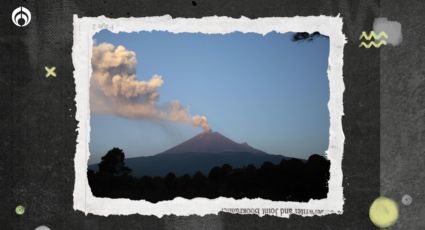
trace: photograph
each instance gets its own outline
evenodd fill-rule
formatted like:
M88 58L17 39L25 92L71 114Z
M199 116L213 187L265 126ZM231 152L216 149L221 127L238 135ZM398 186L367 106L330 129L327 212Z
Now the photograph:
M329 37L316 32L290 32L282 33L274 31L264 34L248 32L214 33L175 33L166 31L114 32L104 29L93 35L89 94L90 134L87 179L93 196L101 198L126 198L132 200L142 200L153 203L172 200L178 197L188 199L200 198L215 199L221 197L237 199L262 199L274 201L308 202L328 198L331 161L327 157L330 132L330 114L328 106L330 98L330 87L328 72L330 44Z

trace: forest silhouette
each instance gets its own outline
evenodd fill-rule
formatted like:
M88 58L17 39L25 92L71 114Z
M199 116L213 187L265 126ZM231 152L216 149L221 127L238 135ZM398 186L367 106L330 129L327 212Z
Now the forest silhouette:
M292 158L288 160L282 160L278 165L270 162L265 162L258 168L252 164L239 168L233 168L228 163L212 168L206 176L200 171L192 175L176 176L172 171L163 177L152 176L135 177L130 174L132 170L125 165L125 154L120 148L113 148L104 156L98 165L99 171L88 170L88 181L94 196L98 197L119 198L128 198L134 200L145 200L155 203L159 201L170 200L179 197L190 199L197 197L203 197L211 199L219 197L226 197L238 199L245 198L261 198L276 201L293 201L306 202L311 199L321 199L326 198L328 191L328 186L330 162L322 156L315 154L311 155L307 160Z

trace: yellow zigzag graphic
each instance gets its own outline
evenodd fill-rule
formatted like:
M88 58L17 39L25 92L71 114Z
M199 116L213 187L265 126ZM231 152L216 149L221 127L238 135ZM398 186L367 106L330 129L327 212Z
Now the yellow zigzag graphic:
M387 45L386 41L381 41L381 42L377 44L373 41L368 44L364 43L366 42L361 42L361 45L360 43L359 47L363 47L362 46L368 49L373 45L376 48L378 48L383 45Z
M372 36L375 40L381 39L379 38L384 37L387 39L388 39L388 35L383 31L381 31L378 35L373 31L372 30L368 36L364 30L359 38L360 41L363 37L364 38L367 40L371 40Z

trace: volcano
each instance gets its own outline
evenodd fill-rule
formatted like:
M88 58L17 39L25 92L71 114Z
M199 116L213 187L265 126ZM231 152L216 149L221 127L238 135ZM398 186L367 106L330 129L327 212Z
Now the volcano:
M184 142L170 149L165 151L160 154L168 154L191 153L211 153L234 152L242 152L256 154L265 154L265 152L254 148L247 144L246 142L241 144L237 143L217 132L207 131L209 132L203 132Z
M210 131L201 133L176 146L169 149L161 153L151 156L145 156L125 159L125 163L132 171L132 175L137 177L148 176L164 176L169 173L173 173L177 176L181 176L185 174L192 175L199 171L207 175L212 168L226 164L230 165L234 168L239 168L247 166L251 164L259 168L266 161L277 164L283 160L291 159L285 156L270 154L255 148L246 143L238 143L217 132ZM96 171L98 165L90 165L89 168Z

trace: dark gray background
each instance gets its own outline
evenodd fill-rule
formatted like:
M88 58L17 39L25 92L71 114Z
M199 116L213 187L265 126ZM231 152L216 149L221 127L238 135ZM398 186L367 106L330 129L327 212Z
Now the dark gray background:
M40 225L46 225L53 229L357 229L376 229L369 220L368 209L373 200L381 194L394 199L400 204L400 221L391 229L420 229L425 227L424 214L424 172L420 170L424 162L424 98L424 61L420 53L425 50L423 24L419 18L424 13L424 4L420 1L372 1L298 0L226 1L196 0L196 6L189 0L124 0L120 1L102 0L83 1L3 0L0 12L0 106L0 144L0 229L33 229ZM75 87L71 54L73 39L72 14L81 16L136 17L169 14L174 17L199 17L216 15L236 17L245 16L251 18L277 16L338 15L343 16L345 34L348 41L344 50L344 80L345 84L343 125L346 138L343 163L345 204L343 215L330 215L323 217L305 217L293 216L289 219L227 214L183 217L167 216L162 218L135 215L102 217L91 215L85 216L82 212L73 210L74 158L78 123L75 119ZM362 31L371 31L374 18L381 16L398 21L402 24L403 42L397 47L388 46L368 49L360 48L358 39ZM11 12L21 4L32 12L32 21L27 27L18 28L11 21ZM44 66L56 66L57 78L45 78ZM413 196L413 203L409 206L403 206L400 201L404 193ZM24 216L16 215L14 209L19 203L27 207Z
M425 61L424 57L425 49L425 29L424 22L425 2L420 0L414 1L397 1L397 5L381 0L380 14L390 20L400 22L402 27L403 41L399 46L393 47L389 46L381 49L380 54L381 117L380 121L381 127L381 156L380 177L381 195L392 198L399 203L400 215L398 222L390 229L425 229L425 172L424 168L425 164ZM401 199L406 194L412 197L412 204L407 206L401 203Z

